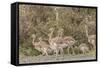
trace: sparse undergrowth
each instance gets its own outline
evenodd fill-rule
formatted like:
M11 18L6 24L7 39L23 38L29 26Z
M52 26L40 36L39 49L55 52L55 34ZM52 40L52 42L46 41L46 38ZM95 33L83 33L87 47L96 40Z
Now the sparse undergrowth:
M37 56L41 55L41 52L40 52L33 47L32 42L32 34L35 34L36 36L35 42L39 41L38 37L42 37L42 39L48 41L48 34L50 33L49 30L51 28L55 28L55 30L53 36L54 37L58 36L57 35L57 32L59 28L63 28L64 30L63 36L72 36L75 40L79 41L73 45L78 47L81 43L87 43L89 48L90 48L90 52L85 54L85 55L89 55L93 56L97 55L95 54L95 50L91 50L91 48L92 48L90 44L88 44L88 39L87 39L84 26L87 25L89 29L88 31L89 35L93 34L97 34L95 33L96 31L96 22L95 22L96 20L96 9L94 8L90 9L92 8L80 8L76 7L78 8L72 7L59 7L59 8L55 13L55 8L54 8L51 6L42 6L26 5L20 5L19 8L19 26L20 24L19 29L19 56L22 57L33 56ZM75 50L75 55L84 55L80 53L78 53L78 50ZM90 22L86 23L85 20L86 16ZM66 49L64 49L65 56L66 55L68 55ZM58 12L58 20L56 16L56 15ZM70 54L72 52L71 48L70 50ZM94 22L94 23L91 23L91 21Z

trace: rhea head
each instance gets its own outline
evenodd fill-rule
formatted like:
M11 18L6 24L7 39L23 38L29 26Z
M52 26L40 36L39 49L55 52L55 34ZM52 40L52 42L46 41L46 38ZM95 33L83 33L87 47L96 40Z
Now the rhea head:
M32 38L36 38L36 35L34 34L32 34Z
M50 28L49 30L50 32L55 30L53 29L55 28Z

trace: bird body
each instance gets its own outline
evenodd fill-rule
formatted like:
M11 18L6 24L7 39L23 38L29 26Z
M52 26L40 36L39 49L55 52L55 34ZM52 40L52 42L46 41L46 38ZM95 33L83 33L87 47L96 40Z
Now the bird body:
M83 54L87 54L85 53L89 51L89 48L86 43L81 43L79 47L79 49Z
M74 38L70 36L62 37L62 35L63 33L59 31L58 32L58 36L57 36L53 38L52 37L54 29L53 30L49 30L52 32L48 35L49 37L49 42L51 49L53 49L57 56L59 52L63 53L63 49L67 47L70 47L68 48L73 47L71 46L75 43L75 39ZM64 31L62 29L59 30ZM59 34L60 33L62 34Z
M49 45L40 38L39 37L39 41L37 42L35 42L35 37L36 39L35 35L31 36L33 37L32 45L33 43L34 48L42 53L42 55L46 55L47 56L48 55L48 51L50 51L50 49Z

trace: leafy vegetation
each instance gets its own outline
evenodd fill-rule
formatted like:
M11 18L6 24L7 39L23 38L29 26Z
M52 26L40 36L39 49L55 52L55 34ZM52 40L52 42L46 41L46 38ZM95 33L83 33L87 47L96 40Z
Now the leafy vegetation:
M31 39L32 34L36 34L36 40L34 41L38 41L38 38L41 37L45 40L45 39L49 39L48 38L49 29L53 27L54 28L55 28L54 36L58 35L57 34L57 30L60 28L63 28L64 30L64 36L71 36L75 38L75 40L79 41L75 45L79 46L78 45L84 42L87 43L87 39L84 27L84 25L87 25L89 29L89 31L88 29L89 34L95 34L96 28L95 30L96 22L96 9L94 8L86 8L70 7L64 7L48 6L31 5L19 5L19 43L20 41L19 46L19 53L20 55L31 56L35 56L41 54L41 52L37 51L32 45L32 37ZM85 18L87 17L89 22L87 23L86 24ZM58 21L56 18L56 13L58 13ZM55 9L55 8L57 8L56 12ZM92 23L93 22L95 23Z

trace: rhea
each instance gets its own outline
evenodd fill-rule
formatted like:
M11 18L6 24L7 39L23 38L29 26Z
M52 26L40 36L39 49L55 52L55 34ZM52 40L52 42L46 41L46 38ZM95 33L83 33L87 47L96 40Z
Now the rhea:
M35 38L36 38L35 34L32 35L33 40L32 43L35 49L41 52L43 56L44 55L48 56L48 51L50 51L49 45L45 42L43 41L41 37L40 37L38 42L35 42Z
M68 50L67 50L69 55L70 52L70 49L72 49L72 54L76 54L74 52L74 48L73 47L74 45L77 41L71 36L66 36L64 37L64 41L66 41L67 45L66 43Z
M79 47L79 50L83 53L81 54L86 54L86 52L89 52L89 48L86 43L81 43Z
M85 29L86 35L88 39L88 42L93 45L93 48L97 47L96 46L96 35L92 34L94 35L89 35L88 31L88 27L89 26L85 25ZM86 22L84 23L88 23L89 22L87 16L85 19Z
M58 30L58 35L57 36L53 38L52 35L53 37L54 28L50 28L49 31L50 29L50 34L48 35L49 37L49 42L51 49L54 49L52 50L56 53L56 57L57 56L59 52L64 53L63 50L63 49L67 47L71 47L73 42L74 45L75 41L74 38L73 40L71 36L66 37L62 37L63 32L63 29ZM62 32L60 32L61 30Z

